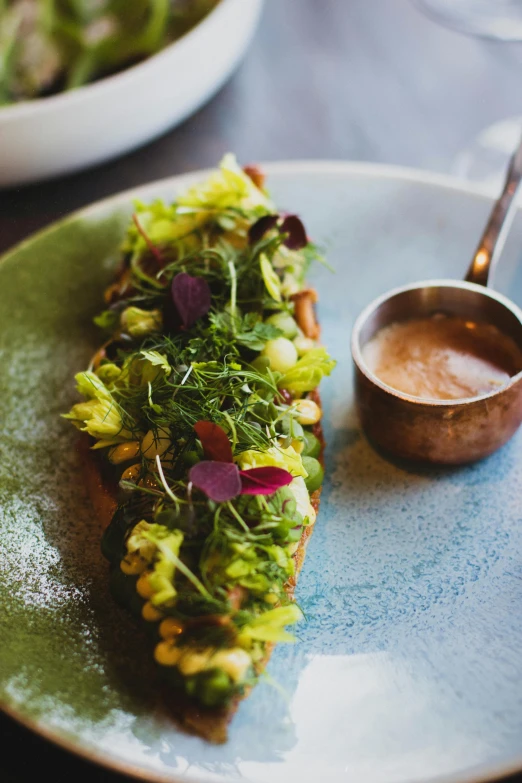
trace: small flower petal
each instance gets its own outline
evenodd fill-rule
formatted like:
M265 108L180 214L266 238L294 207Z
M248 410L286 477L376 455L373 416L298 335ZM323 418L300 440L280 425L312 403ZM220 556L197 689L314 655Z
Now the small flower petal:
M308 243L306 231L302 222L297 215L288 215L285 218L279 228L281 233L287 233L288 235L284 243L289 249L296 250L304 248Z
M263 238L266 232L275 227L280 217L276 214L273 215L266 215L258 219L250 228L248 234L250 244L254 244Z
M291 473L281 468L269 466L254 468L240 472L241 484L242 485L241 494L260 495L269 495L274 493L280 488L288 485L293 481L293 477Z
M239 470L235 463L229 463L214 461L202 461L193 466L189 473L189 480L212 500L219 503L228 501L239 495L242 489L242 484Z
M212 422L201 420L194 425L194 429L198 437L201 442L206 459L221 462L233 462L233 457L232 448L227 434L220 426Z

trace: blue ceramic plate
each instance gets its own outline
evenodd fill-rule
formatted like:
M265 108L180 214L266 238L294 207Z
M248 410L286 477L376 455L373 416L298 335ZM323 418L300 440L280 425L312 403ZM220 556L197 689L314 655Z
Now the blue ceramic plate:
M436 780L482 780L522 766L522 432L497 454L478 465L450 470L407 469L376 454L359 431L353 408L349 338L354 317L376 294L420 278L462 276L489 210L490 199L442 179L416 173L358 165L317 163L270 165L268 183L278 204L301 214L311 235L324 246L335 272L315 271L324 341L339 360L338 370L324 385L327 480L319 518L296 595L307 616L294 646L278 646L269 666L270 681L262 682L238 709L227 745L216 747L179 732L157 706L144 646L108 594L106 566L99 553L100 532L84 489L73 430L58 417L75 398L72 375L84 365L96 339L89 319L99 308L102 287L109 278L133 199L170 198L194 176L159 182L92 207L23 244L0 262L1 439L0 480L0 699L9 714L74 752L151 781L299 783L400 783ZM522 271L517 271L522 225L520 216L513 229L497 280L498 287L522 305Z

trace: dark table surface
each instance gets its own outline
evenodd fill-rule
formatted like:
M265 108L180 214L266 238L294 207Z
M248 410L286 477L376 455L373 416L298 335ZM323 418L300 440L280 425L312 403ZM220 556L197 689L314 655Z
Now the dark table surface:
M366 160L449 172L456 155L488 124L512 115L522 115L521 67L522 45L497 43L462 36L437 25L422 15L409 0L267 0L261 24L248 55L236 74L213 100L181 126L147 146L106 165L56 181L0 192L0 253L46 224L95 200L145 182L194 169L213 166L225 151L234 151L242 162L300 159ZM119 783L125 779L82 762L29 733L5 717L0 717L0 783L33 783L42 775L56 781L88 781L92 783Z

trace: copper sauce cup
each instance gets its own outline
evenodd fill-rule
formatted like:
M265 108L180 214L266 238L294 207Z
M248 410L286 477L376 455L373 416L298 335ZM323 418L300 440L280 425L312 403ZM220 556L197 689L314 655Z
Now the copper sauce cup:
M486 457L508 441L522 422L522 368L503 386L497 390L471 398L444 400L434 400L415 397L390 387L371 372L364 362L362 348L382 328L394 322L442 313L492 325L511 338L522 352L522 311L506 297L487 288L489 274L498 259L516 209L514 197L522 176L522 139L511 161L502 194L495 204L464 282L449 280L433 280L417 283L393 290L373 301L358 317L352 332L352 355L355 366L355 397L361 423L370 440L377 446L394 456L427 462L449 464L467 463Z

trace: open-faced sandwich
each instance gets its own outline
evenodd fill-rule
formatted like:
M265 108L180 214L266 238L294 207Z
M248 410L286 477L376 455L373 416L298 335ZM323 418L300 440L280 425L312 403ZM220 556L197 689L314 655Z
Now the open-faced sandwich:
M173 713L188 727L210 740L224 741L228 722L240 699L259 678L274 643L293 639L284 627L302 618L293 596L295 582L317 514L322 478L321 406L316 387L335 365L320 342L315 313L316 292L304 286L307 267L318 255L297 215L279 213L264 189L263 176L257 168L240 169L232 155L225 157L218 171L170 203L136 204L115 280L105 293L106 309L95 321L108 335L88 369L75 377L84 400L66 414L90 439L98 476L105 495L94 497L100 516L109 516L101 547L111 566L111 587L116 598L140 618L152 635L151 653L164 677Z

